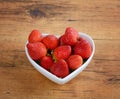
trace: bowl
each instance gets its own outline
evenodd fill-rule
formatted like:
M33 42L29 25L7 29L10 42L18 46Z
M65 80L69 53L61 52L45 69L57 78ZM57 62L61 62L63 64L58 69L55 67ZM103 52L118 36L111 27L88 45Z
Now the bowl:
M25 52L27 57L29 61L33 66L33 67L46 77L50 80L58 84L64 84L68 82L74 78L84 70L88 65L92 59L95 51L95 45L93 39L88 35L84 33L79 32L80 37L83 37L84 38L91 44L92 50L91 56L88 58L86 62L77 69L75 70L67 76L63 78L60 78L58 77L46 70L35 62L30 56L28 52L28 50L26 46L28 42L29 41L26 42L25 47ZM48 34L44 33L43 36L46 36ZM58 35L57 37L59 37Z

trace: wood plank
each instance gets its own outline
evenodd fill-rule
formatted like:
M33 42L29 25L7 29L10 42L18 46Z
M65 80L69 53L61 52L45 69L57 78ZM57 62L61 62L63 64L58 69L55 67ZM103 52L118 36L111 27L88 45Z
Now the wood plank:
M120 53L120 4L120 0L79 0L45 0L0 0L0 99L68 99L66 98L73 99L119 99L120 97ZM24 46L29 34L33 29L37 29L44 33L59 35L63 34L67 26L75 27L79 31L89 34L95 41L96 49L93 59L87 68L75 78L66 84L61 86L54 83L49 80L37 71L34 68L29 62L25 54Z
M93 2L92 2L88 0L88 3L76 1L61 1L63 2L56 1L56 3L55 4L48 1L44 2L28 2L14 2L16 3L10 2L1 2L0 5L0 17L2 20L0 22L3 28L3 31L5 31L2 23L3 23L8 26L8 30L10 29L15 30L18 28L17 32L20 32L18 31L22 30L21 32L25 33L25 31L31 31L31 29L37 28L41 30L43 32L45 32L57 34L63 33L64 29L68 26L76 27L79 31L88 33L88 34L92 35L93 38L100 39L120 39L120 32L119 28L120 22L119 23L120 19L119 10L120 12L119 2L118 0L114 0L114 2L111 1L107 2L96 0ZM7 31L4 33L8 33L11 31ZM113 27L116 30L114 31L113 32ZM22 26L19 25L22 24ZM29 28L26 27L30 26L29 27ZM111 24L112 21L112 26ZM11 24L13 25L8 25Z
M0 83L1 86L0 93L1 91L0 96L3 95L2 97L4 97L6 95L10 97L11 96L15 97L18 95L20 95L20 97L27 97L28 95L45 99L47 97L46 94L51 95L54 93L56 93L56 97L58 97L62 95L64 96L64 99L67 97L71 98L76 97L77 99L81 98L80 97L85 99L87 98L96 97L105 98L114 97L118 98L120 96L118 90L120 90L120 81L119 76L120 78L119 71L120 69L119 62L113 61L109 61L109 63L105 60L93 60L87 69L80 74L78 76L68 83L62 86L55 84L44 77L39 73L35 70L30 69L26 69L30 67L31 66L27 66L23 68L21 64L21 66L9 67L5 67L7 68L0 67L1 73L0 71L1 79L4 83ZM52 98L55 96L49 96ZM109 96L107 95L109 92ZM6 85L7 87L7 88L5 87ZM103 90L104 92L104 93L102 92ZM101 64L102 62L102 66ZM47 87L47 91L46 89ZM116 89L117 87L117 91Z
M93 56L97 59L101 59L116 60L120 60L120 49L119 51L120 45L120 40L94 40L95 42L96 48L95 52L95 56ZM17 40L21 37L18 37L12 37L8 39L7 40L8 36L4 36L4 38L2 38L1 37L0 42L1 47L0 50L2 52L6 52L2 54L1 52L1 54L0 57L1 55L0 59L4 56L2 55L8 52L8 48L10 52L13 53L15 52L16 53L21 51L24 52L25 43L26 39L25 41L24 37L22 37L21 38L22 41ZM19 55L18 53L17 57ZM8 40L7 42L5 41Z

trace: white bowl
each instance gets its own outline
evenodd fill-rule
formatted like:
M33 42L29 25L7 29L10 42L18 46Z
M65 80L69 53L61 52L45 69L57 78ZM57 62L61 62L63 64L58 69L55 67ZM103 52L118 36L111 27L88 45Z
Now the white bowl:
M58 84L65 84L66 83L75 77L86 68L92 59L93 56L95 51L95 45L93 39L88 35L84 33L79 33L80 37L82 37L89 41L90 45L91 43L92 50L92 54L91 55L84 64L74 71L64 78L60 78L51 73L43 68L34 61L29 55L28 50L26 46L26 45L28 42L29 41L26 42L25 47L25 52L29 61L39 72L52 81ZM48 34L43 34L44 36ZM59 37L58 35L57 37Z

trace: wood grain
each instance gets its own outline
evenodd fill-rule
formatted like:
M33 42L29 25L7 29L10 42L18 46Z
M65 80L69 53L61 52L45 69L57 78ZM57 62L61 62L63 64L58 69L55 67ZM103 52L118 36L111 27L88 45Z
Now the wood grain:
M120 0L91 0L62 0L58 1L50 0L0 0L0 99L120 99ZM84 32L92 36L95 42L96 48L95 54L93 59L89 65L84 71L71 81L64 85L58 85L52 82L46 78L33 68L33 67L29 62L26 57L24 49L24 46L28 36L32 29L39 29L42 33L57 34L55 35L63 34L66 27L68 26L75 27L79 32Z

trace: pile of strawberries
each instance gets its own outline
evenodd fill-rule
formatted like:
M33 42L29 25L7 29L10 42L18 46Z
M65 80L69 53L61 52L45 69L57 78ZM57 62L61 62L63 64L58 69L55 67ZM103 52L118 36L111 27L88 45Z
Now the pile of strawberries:
M43 34L37 30L33 30L30 34L28 38L28 45L27 43L28 52L30 56L33 60L38 62L42 67L58 77L62 78L66 77L70 73L78 68L83 64L84 60L87 60L90 56L92 51L90 43L85 39L81 37L80 36L77 30L73 29L75 28L68 27L67 29L66 27L65 33L59 37L59 38L54 35L49 35L43 36Z

